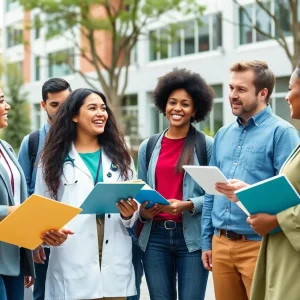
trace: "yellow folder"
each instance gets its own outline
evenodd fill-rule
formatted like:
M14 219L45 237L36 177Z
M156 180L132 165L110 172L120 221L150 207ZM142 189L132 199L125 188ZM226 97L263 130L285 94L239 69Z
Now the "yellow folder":
M59 230L78 214L83 210L48 198L33 194L26 200L19 207L0 222L0 241L12 244L33 250L41 244L44 243L40 236L44 233L52 229Z

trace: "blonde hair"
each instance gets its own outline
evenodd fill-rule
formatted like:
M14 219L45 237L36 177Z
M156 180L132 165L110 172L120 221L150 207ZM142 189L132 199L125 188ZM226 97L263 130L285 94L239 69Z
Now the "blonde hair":
M265 88L268 90L268 94L266 99L266 103L268 103L271 95L273 91L275 83L275 77L274 73L270 70L267 63L263 61L255 60L251 60L253 61L239 61L235 63L230 67L230 71L233 72L242 72L250 70L254 72L254 81L253 83L255 87L257 96L259 92Z

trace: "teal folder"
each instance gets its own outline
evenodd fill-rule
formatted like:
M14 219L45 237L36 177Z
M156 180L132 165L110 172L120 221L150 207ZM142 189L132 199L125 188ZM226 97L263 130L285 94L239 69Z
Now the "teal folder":
M145 184L144 182L130 183L123 182L117 183L107 183L101 182L96 184L94 188L85 200L81 206L82 211L81 214L93 214L102 215L108 213L120 213L116 205L121 199L127 200L129 198L134 198L141 189Z
M148 208L152 207L155 203L165 205L170 205L170 203L159 193L155 190L151 189L145 189L147 188L143 189L135 196L135 198L138 202L142 204L147 201L148 201L148 205L147 203L146 208Z
M257 183L245 188L239 190L235 192L236 196L248 211L250 215L261 213L265 213L273 215L285 210L289 208L300 204L300 198L298 194L286 176L281 174L263 181ZM270 233L273 233L277 232L281 229L279 228Z

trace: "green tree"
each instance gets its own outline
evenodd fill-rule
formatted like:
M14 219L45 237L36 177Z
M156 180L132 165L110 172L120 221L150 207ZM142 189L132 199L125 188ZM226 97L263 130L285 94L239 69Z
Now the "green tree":
M137 43L139 37L147 34L146 30L147 26L167 13L169 15L168 20L174 23L178 23L177 13L179 12L183 15L188 15L192 14L196 17L201 15L204 9L201 5L197 4L197 0L187 0L183 1L177 0L58 0L19 0L26 10L38 8L47 14L46 24L48 29L48 38L52 38L56 36L63 36L69 40L75 52L89 64L94 67L96 76L93 77L75 68L73 63L69 63L74 72L79 73L88 85L95 89L99 83L113 108L117 120L121 120L121 104L124 96L128 81L128 71L132 51ZM39 22L34 22L33 26L40 27L43 25ZM82 37L81 42L78 42L78 34Z
M5 80L5 85L4 92L6 100L10 105L11 109L8 114L8 127L3 130L3 139L10 143L15 150L19 149L21 142L25 135L29 133L30 129L29 106L27 99L27 94L22 90L23 82L23 78L20 71L20 67L16 64L9 64L4 67L3 72Z

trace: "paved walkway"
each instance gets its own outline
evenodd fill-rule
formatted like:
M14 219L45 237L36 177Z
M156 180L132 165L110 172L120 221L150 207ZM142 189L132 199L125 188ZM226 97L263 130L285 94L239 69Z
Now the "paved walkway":
M214 293L213 284L211 274L209 277L206 294L205 300L215 300ZM148 292L147 286L145 280L145 276L143 279L141 295L140 300L150 300L150 298ZM30 290L26 290L24 300L32 300L32 295Z
M211 274L210 274L207 287L205 300L215 300L213 284L212 278ZM150 298L148 292L147 286L145 281L145 277L144 276L141 291L141 295L140 300L150 300Z

